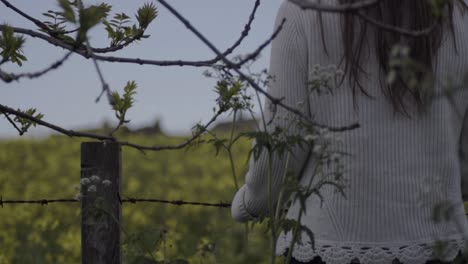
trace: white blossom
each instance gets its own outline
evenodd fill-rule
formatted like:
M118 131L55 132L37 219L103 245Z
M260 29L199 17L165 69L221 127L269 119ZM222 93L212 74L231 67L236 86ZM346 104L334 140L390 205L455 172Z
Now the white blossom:
M82 178L80 181L81 185L85 186L86 185L92 182L91 181L89 178Z
M90 179L92 182L96 182L96 183L100 181L100 177L96 175L94 175L90 177Z
M327 128L319 128L318 131L319 134L323 135L329 132L329 129Z
M309 141L310 142L314 141L318 139L318 136L314 134L309 134L305 136L304 139L305 141Z
M325 141L329 141L333 139L333 136L329 133L327 133L323 135L323 140Z
M322 150L322 146L317 144L317 146L316 144L313 148L313 153L318 153Z
M111 185L111 181L106 179L107 180L103 180L102 183L103 185L107 187Z
M90 192L96 192L97 189L95 185L92 185L88 187L87 191Z
M82 198L82 194L80 193L75 195L75 200L80 201Z

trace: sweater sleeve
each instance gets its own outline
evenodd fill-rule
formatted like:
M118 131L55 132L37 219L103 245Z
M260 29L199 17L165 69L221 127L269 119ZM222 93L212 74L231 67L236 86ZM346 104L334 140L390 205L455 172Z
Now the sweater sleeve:
M463 201L468 201L468 110L467 110L464 116L460 138L460 150L461 172L461 189L462 193Z
M281 5L277 15L274 30L278 27L285 17L286 22L277 37L272 42L270 62L270 74L273 78L268 85L267 92L276 98L284 98L283 102L288 105L302 110L304 114L309 115L309 109L304 109L308 104L308 84L308 56L307 43L304 29L301 23L301 15L303 11L297 6L288 1L284 1ZM248 171L245 177L245 184L238 191L233 199L231 211L233 219L240 222L251 220L259 216L267 216L269 206L269 154L265 148L257 160L251 157ZM290 156L287 170L286 167L286 155L279 156L273 153L272 160L271 190L273 204L276 204L283 177L286 172L298 173L304 164L308 151L299 147L294 147ZM289 113L280 106L275 107L267 98L264 109L265 120L268 124L266 128L268 132L274 131L275 127L280 127L290 135L300 135L305 136L303 131L292 122L294 114Z

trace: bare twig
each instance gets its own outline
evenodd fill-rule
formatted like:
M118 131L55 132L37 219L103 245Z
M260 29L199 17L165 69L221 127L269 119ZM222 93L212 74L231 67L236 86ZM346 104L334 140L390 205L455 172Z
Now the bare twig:
M428 35L433 32L436 28L438 24L438 22L433 23L432 25L426 28L419 30L408 30L400 27L394 26L388 24L382 23L366 15L361 12L356 12L354 13L365 21L377 27L382 30L397 33L405 36L412 37L419 37Z
M1 110L0 111L3 115L4 114L7 119L10 123L18 132L20 136L24 134L24 133L16 124L9 116L8 113L5 112Z
M7 1L5 0L0 0L4 5L11 9L15 12L21 16L34 23L35 25L49 33L53 33L49 27L45 24L38 20L30 16Z
M86 36L86 46L88 54L90 54L97 73L98 73L99 78L102 86L102 90L100 94L96 99L95 102L99 102L100 99L103 94L106 93L108 100L110 105L114 105L114 103L112 99L112 95L108 84L105 80L102 73L96 58L91 48L90 43L88 38Z
M126 47L132 43L136 41L141 39L141 38L146 36L142 34L133 37L118 45L104 48L91 48L92 52L97 53L105 53L114 52L122 49Z
M240 61L236 66L239 68L246 63L251 60L255 59L261 52L264 49L274 40L282 29L286 21L284 19L274 32L270 38L263 43L253 52Z
M102 90L100 94L96 99L96 104L100 99L103 94L106 93L108 100L110 105L114 105L112 98L111 92L108 84L105 80L96 58L92 50L88 36L87 37L87 33L85 36L85 41L86 45L85 47L88 54L90 55L102 86ZM83 3L81 1L77 1L80 12L84 9Z
M237 41L223 53L223 56L227 56L233 52L242 42L248 35L249 32L251 28L251 25L255 18L255 15L260 4L260 0L256 0L254 6L254 7L249 17L249 19L247 23L244 27L244 29L241 33L241 35ZM215 63L222 59L220 56L216 56L211 62Z
M431 33L436 27L438 23L437 22L430 26L424 29L420 30L409 30L399 27L394 26L380 22L364 14L362 10L373 6L382 1L380 0L363 0L357 3L346 4L340 5L329 5L323 4L319 2L313 2L306 0L288 0L297 5L303 9L309 9L318 11L323 12L346 13L351 13L361 18L365 21L385 31L388 31L411 37L418 37L427 35Z
M64 34L68 34L77 32L81 29L79 28L75 28L77 29L62 31L57 31L57 33Z
M30 79L37 78L47 73L60 67L73 53L73 51L68 51L63 57L44 69L36 72L26 73L15 74L13 73L9 73L3 72L0 68L0 79L8 83L14 81L16 81L20 79L25 77Z
M119 122L115 128L111 130L113 131L109 132L109 136L113 137L114 136L114 132L115 133L124 125L125 121L126 120L121 119L123 120L119 120Z
M319 11L328 12L342 13L347 12L353 12L357 11L374 6L383 0L363 0L356 3L345 4L341 5L332 5L320 3L320 1L314 1L314 2L306 0L287 0L297 5L302 9L311 9Z
M129 142L118 142L123 146L127 146L135 148L141 151L145 151L147 150L152 151L173 150L181 149L189 145L197 139L204 133L205 133L208 127L215 122L218 117L224 112L220 110L198 131L188 139L182 143L176 145L156 146L145 146L136 144Z

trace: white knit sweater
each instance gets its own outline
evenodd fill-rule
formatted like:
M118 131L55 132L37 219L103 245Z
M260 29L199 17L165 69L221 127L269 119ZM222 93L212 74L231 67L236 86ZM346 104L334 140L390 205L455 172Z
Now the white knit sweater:
M468 104L468 89L459 90L451 99L444 97L434 101L423 116L415 115L415 109L407 107L413 118L394 113L391 103L384 97L378 84L379 67L373 49L366 47L363 55L368 78L361 81L374 100L358 93L356 110L353 106L351 89L346 81L331 94L311 94L309 98L311 114L317 122L331 126L345 126L356 122L360 124L360 128L338 134L342 140L333 144L335 149L352 154L341 159L348 184L344 191L346 198L329 185L320 189L325 203L321 205L317 195L313 195L306 201L307 210L301 222L315 234L315 251L311 246L307 236L302 236L302 243L295 244L293 258L306 262L319 255L327 264L345 264L356 258L363 264L391 264L395 258L406 264L422 264L435 257L434 246L437 240L449 243L444 260L452 260L464 246L464 238L468 233L468 224L462 201L462 186L467 186L468 178L468 116L466 112ZM314 65L337 65L343 55L339 15L323 12L325 42L321 40L317 11L302 10L294 4L285 0L280 7L276 21L275 29L283 18L287 19L282 31L272 44L270 72L276 79L268 86L268 92L291 106L297 106L309 96L307 91L310 72ZM454 47L454 40L448 33L436 58L436 76L438 81L435 89L440 92L448 82L461 85L468 68L468 16L463 16L457 8L454 13L457 54ZM233 200L232 213L234 219L241 222L250 220L254 217L268 214L268 156L265 150L257 161L251 160L245 183L239 190ZM298 171L305 165L305 170L300 179L301 184L306 185L312 177L315 163L313 158L306 160L306 151L296 148L288 170ZM277 197L285 170L285 159L273 156L272 190L273 200ZM450 220L436 223L433 219L434 208L443 203L454 206ZM277 255L283 254L290 245L291 234L281 234L277 244ZM288 217L294 218L298 216L299 204L293 204L288 211ZM276 125L286 127L286 119L276 117L269 128ZM268 104L265 108L266 119L272 118L272 109ZM289 133L302 133L298 128L290 126ZM328 55L324 52L324 43L327 47ZM285 113L279 109L278 117ZM468 198L468 191L464 191L464 196ZM458 155L461 146L462 155Z

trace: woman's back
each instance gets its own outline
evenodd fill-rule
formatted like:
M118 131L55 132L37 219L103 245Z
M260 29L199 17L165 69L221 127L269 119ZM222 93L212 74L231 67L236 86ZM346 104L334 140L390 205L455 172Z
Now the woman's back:
M280 8L276 24L284 17L294 26L286 27L273 45L270 71L280 78L271 93L289 98L292 105L309 97L311 115L318 123L334 127L344 126L358 122L361 128L333 134L341 139L332 141L330 149L350 154L341 158L347 185L344 191L345 197L336 191L335 186L325 185L320 189L321 199L315 194L308 199L306 211L300 222L314 232L315 252L306 236L294 248L293 257L302 261L309 261L318 255L328 264L349 263L357 257L361 263L390 263L396 258L404 263L419 264L436 257L433 250L437 241L448 242L444 257L452 260L463 247L463 236L468 236L468 224L463 205L460 184L463 176L468 179L468 161L460 160L458 150L461 145L462 126L465 122L466 150L468 154L468 118L466 114L468 105L468 89L459 89L465 88L468 69L468 33L468 16L463 16L457 7L454 11L454 27L456 39L445 33L442 44L435 58L435 92L438 96L421 115L406 97L406 110L410 117L394 112L393 106L384 96L379 84L380 69L372 41L368 41L363 49L363 68L367 73L360 83L371 97L359 93L354 97L348 82L344 82L331 93L319 94L313 92L309 95L306 83L313 78L313 65L338 65L343 56L344 48L341 33L340 17L332 13L322 13L323 41L316 11L310 10L304 11L291 2L285 1ZM300 182L304 186L308 186L310 181L317 183L332 175L336 167L323 166L323 174L314 176L318 161L312 156L306 163ZM246 189L254 190L262 184L262 159L249 169ZM291 242L291 234L281 235L276 248L279 254L286 252ZM250 213L260 206L252 194L243 193ZM288 217L295 219L301 210L296 202L289 208ZM449 85L458 85L452 96L441 96ZM437 211L449 213L449 219L436 219Z

